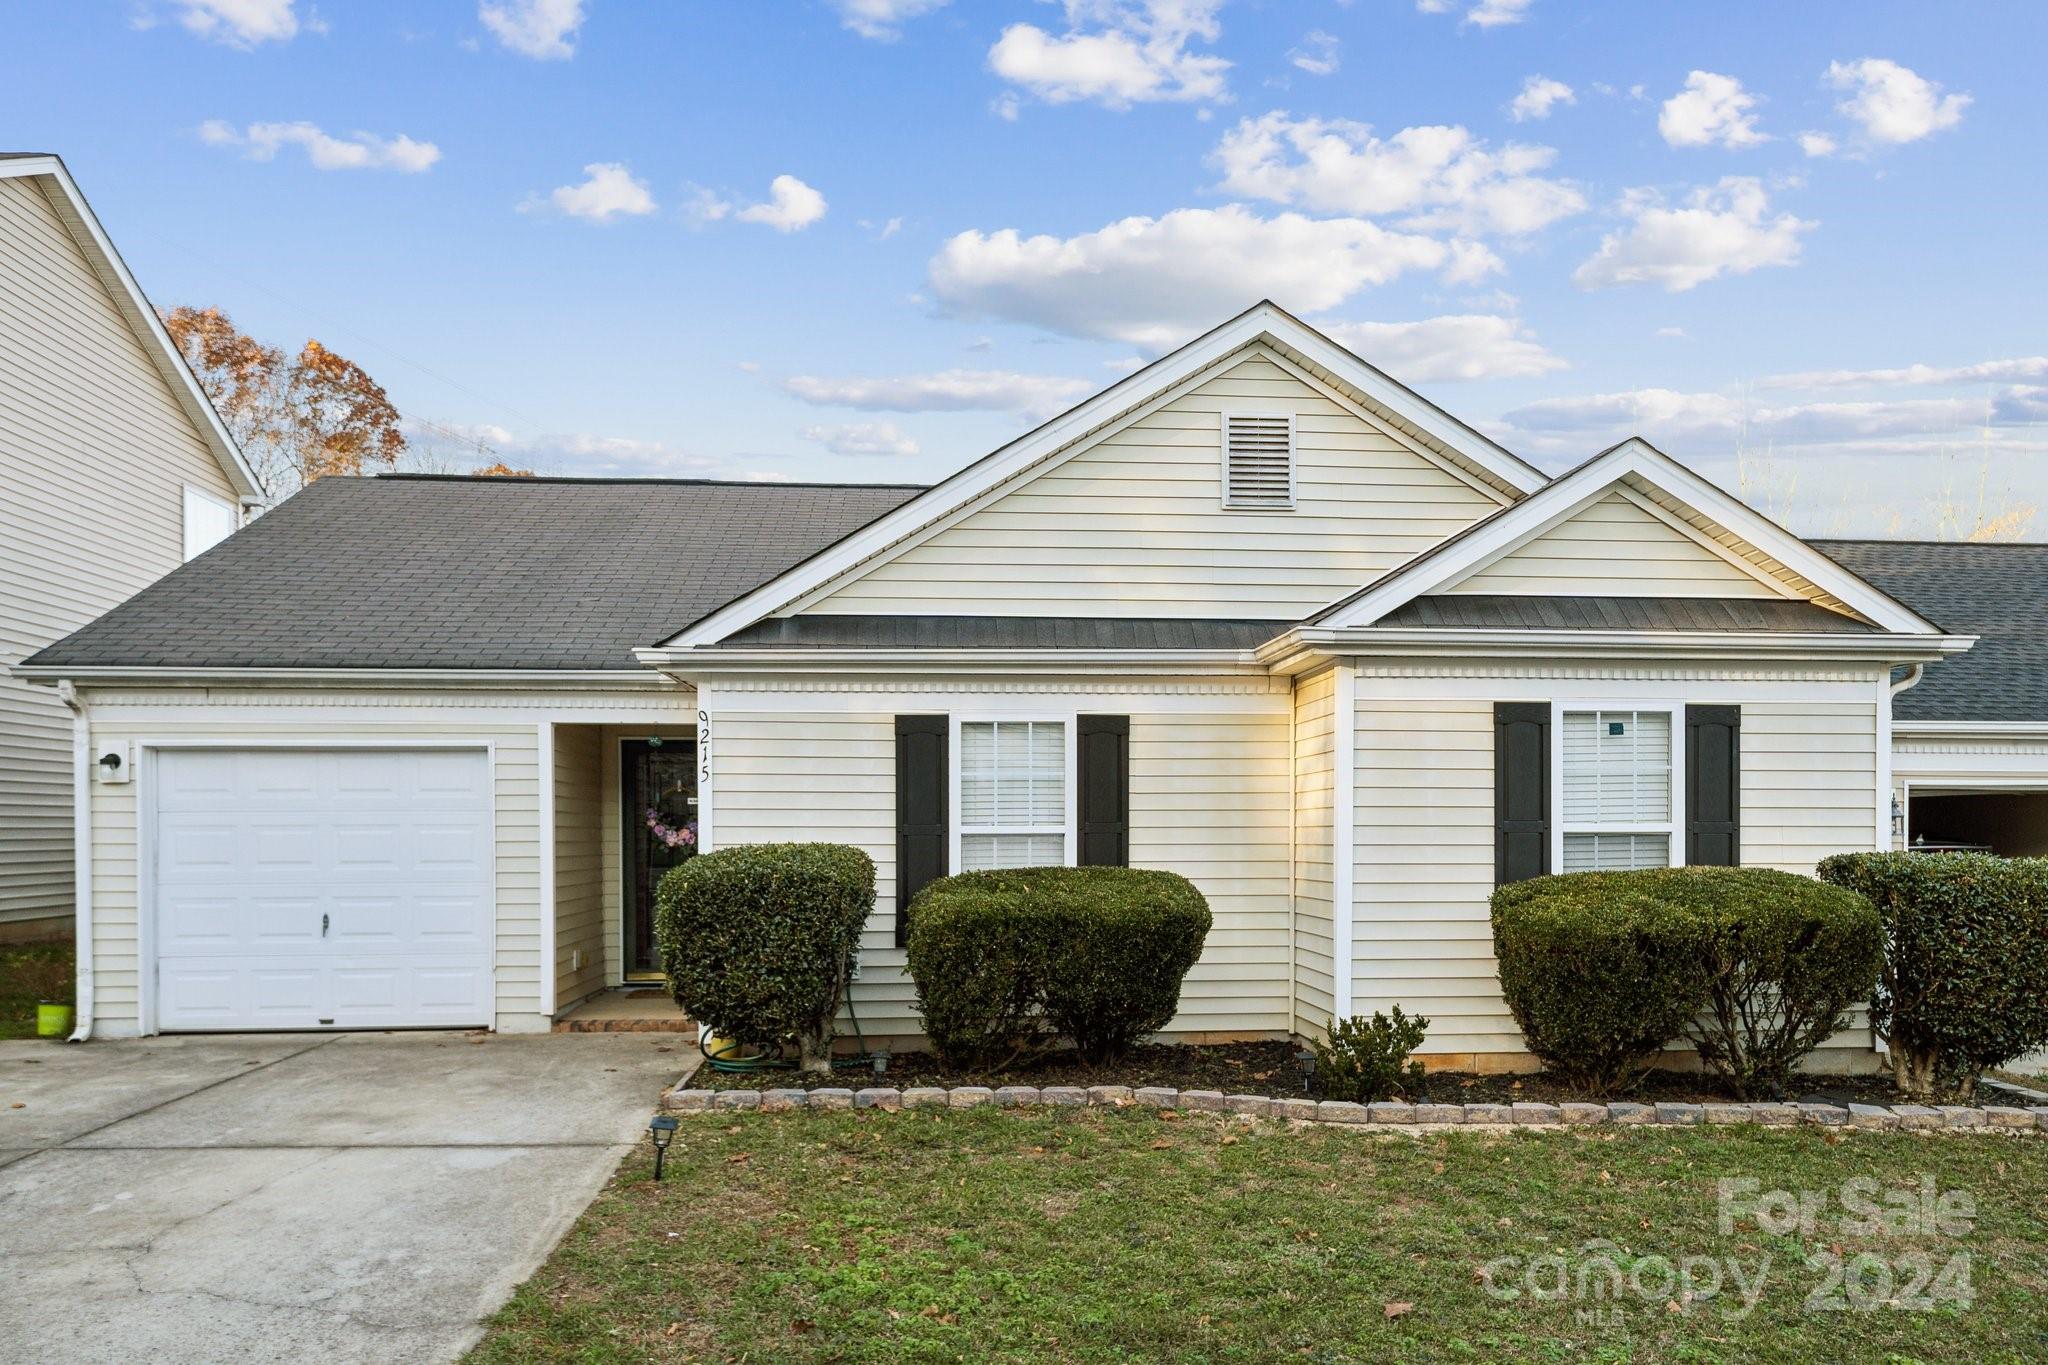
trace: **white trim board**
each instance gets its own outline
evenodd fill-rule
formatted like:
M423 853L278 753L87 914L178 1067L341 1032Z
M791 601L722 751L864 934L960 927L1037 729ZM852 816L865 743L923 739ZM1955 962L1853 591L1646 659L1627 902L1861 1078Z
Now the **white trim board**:
M665 642L667 649L686 649L715 641L803 599L874 557L1009 483L1014 477L1156 400L1158 396L1255 344L1268 343L1350 388L1469 467L1470 472L1498 485L1500 497L1531 493L1548 482L1540 472L1268 301L1257 305L938 484L823 551L681 631Z
M1514 505L1420 555L1350 597L1337 601L1309 618L1310 625L1328 630L1369 626L1411 599L1451 586L1585 509L1630 477L1695 510L1887 632L1941 637L1941 628L1640 439L1630 438ZM1763 582L1769 577L1757 566L1732 555L1729 559Z

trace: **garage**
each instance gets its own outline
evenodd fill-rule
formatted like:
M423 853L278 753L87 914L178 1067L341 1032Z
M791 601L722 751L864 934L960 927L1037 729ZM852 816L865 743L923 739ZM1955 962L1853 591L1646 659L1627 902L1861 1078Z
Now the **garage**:
M1978 851L2005 857L2034 857L2048 855L2048 790L1908 783L1907 845L1924 851Z
M146 816L158 1027L165 1032L487 1026L493 1021L493 834L489 754L483 748L160 748L150 754Z

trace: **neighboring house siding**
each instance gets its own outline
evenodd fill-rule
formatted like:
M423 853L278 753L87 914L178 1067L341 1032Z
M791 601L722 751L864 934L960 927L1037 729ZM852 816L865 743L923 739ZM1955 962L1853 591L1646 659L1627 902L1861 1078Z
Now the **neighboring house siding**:
M1752 597L1776 598L1784 595L1615 491L1446 590L1458 593L1497 594Z
M71 717L52 689L6 676L5 668L97 617L177 566L183 557L183 487L188 483L234 502L235 490L39 187L26 179L0 179L0 466L7 472L0 484L0 597L0 921L70 914L73 899Z
M1498 501L1455 476L1390 429L1370 423L1268 359L1254 357L1189 390L804 609L832 613L904 613L1297 619L1326 605L1496 508ZM1247 512L1221 507L1221 413L1292 413L1296 418L1297 506L1293 511Z
M1294 930L1295 1031L1314 1034L1329 1022L1332 1012L1333 892L1332 869L1335 761L1335 668L1330 668L1298 682L1295 694L1294 745L1295 779L1295 877Z
M861 846L877 863L878 908L863 937L861 978L853 989L853 1007L867 1036L908 1037L920 1031L903 951L895 946L894 717L899 714L1119 714L1131 717L1131 863L1188 875L1209 899L1215 921L1203 957L1189 976L1171 1033L1277 1035L1290 1029L1288 966L1291 825L1290 690L1284 679L987 682L934 680L892 691L880 682L793 692L707 689L705 705L713 717L713 846L795 839L829 840Z
M554 862L556 933L556 973L555 1008L559 1009L605 986L607 977L604 926L604 893L602 837L601 730L598 726L566 725L555 727L553 792L555 809Z
M1513 1065L1525 1046L1498 989L1488 905L1494 882L1493 704L1498 701L1735 702L1743 709L1741 789L1743 863L1811 875L1821 856L1875 847L1877 828L1877 675L1635 667L1531 669L1474 665L1449 678L1438 671L1365 667L1358 703L1354 960L1356 1011L1367 1013L1397 1003L1432 1020L1425 1051L1475 1065ZM1870 1036L1859 1015L1853 1027L1831 1040L1832 1066L1868 1065Z
M542 996L541 801L539 726L545 722L588 723L644 714L643 727L693 714L694 694L630 692L566 697L539 693L306 691L221 689L88 690L94 742L204 740L232 748L243 744L351 745L440 741L489 745L495 756L494 787L496 924L495 979L497 1028L512 1031L544 1028L555 1004ZM132 1034L140 1027L141 905L138 830L141 794L150 777L145 757L133 782L92 786L95 1028L111 1036ZM613 810L611 829L616 834L616 801L598 792L599 810ZM561 843L557 841L557 895L560 891Z

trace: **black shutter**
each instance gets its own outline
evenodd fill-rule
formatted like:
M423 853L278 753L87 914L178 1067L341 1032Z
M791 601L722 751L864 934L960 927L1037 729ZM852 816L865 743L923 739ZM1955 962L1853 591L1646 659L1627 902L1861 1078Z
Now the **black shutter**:
M1740 706L1693 705L1686 707L1686 863L1693 865L1738 866L1740 861L1739 789L1740 751Z
M1077 812L1079 832L1078 866L1129 866L1129 718L1125 716L1082 716L1077 717Z
M915 894L930 882L948 874L948 716L896 716L897 911L895 937L898 947L908 942L908 907Z
M1495 712L1496 885L1548 874L1550 867L1550 704L1540 703L1496 703Z

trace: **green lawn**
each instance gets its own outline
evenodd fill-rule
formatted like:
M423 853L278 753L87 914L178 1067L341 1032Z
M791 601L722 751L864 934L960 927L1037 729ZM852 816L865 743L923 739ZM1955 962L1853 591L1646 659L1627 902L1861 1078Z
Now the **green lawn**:
M47 987L57 987L65 1001L70 1001L73 947L68 943L0 945L0 1040L36 1036L36 1008Z
M1408 1136L1123 1110L684 1117L663 1185L649 1180L649 1151L634 1154L544 1267L497 1317L473 1358L484 1362L680 1360L1206 1360L1413 1361L2038 1360L2048 1356L2048 1140L1738 1129ZM1836 1192L1851 1177L1874 1177L1876 1191L1963 1191L1975 1216L1914 1234L1848 1231ZM1718 1227L1717 1180L1725 1176L1827 1197L1810 1228L1765 1229L1745 1205L1727 1232ZM1621 1299L1546 1300L1561 1257L1567 1284L1599 1256L1625 1278ZM1929 1306L1893 1305L1925 1262ZM1763 1290L1744 1315L1730 1261ZM1853 1270L1854 1295L1828 1285L1832 1265ZM1686 1256L1696 1293L1666 1285Z

